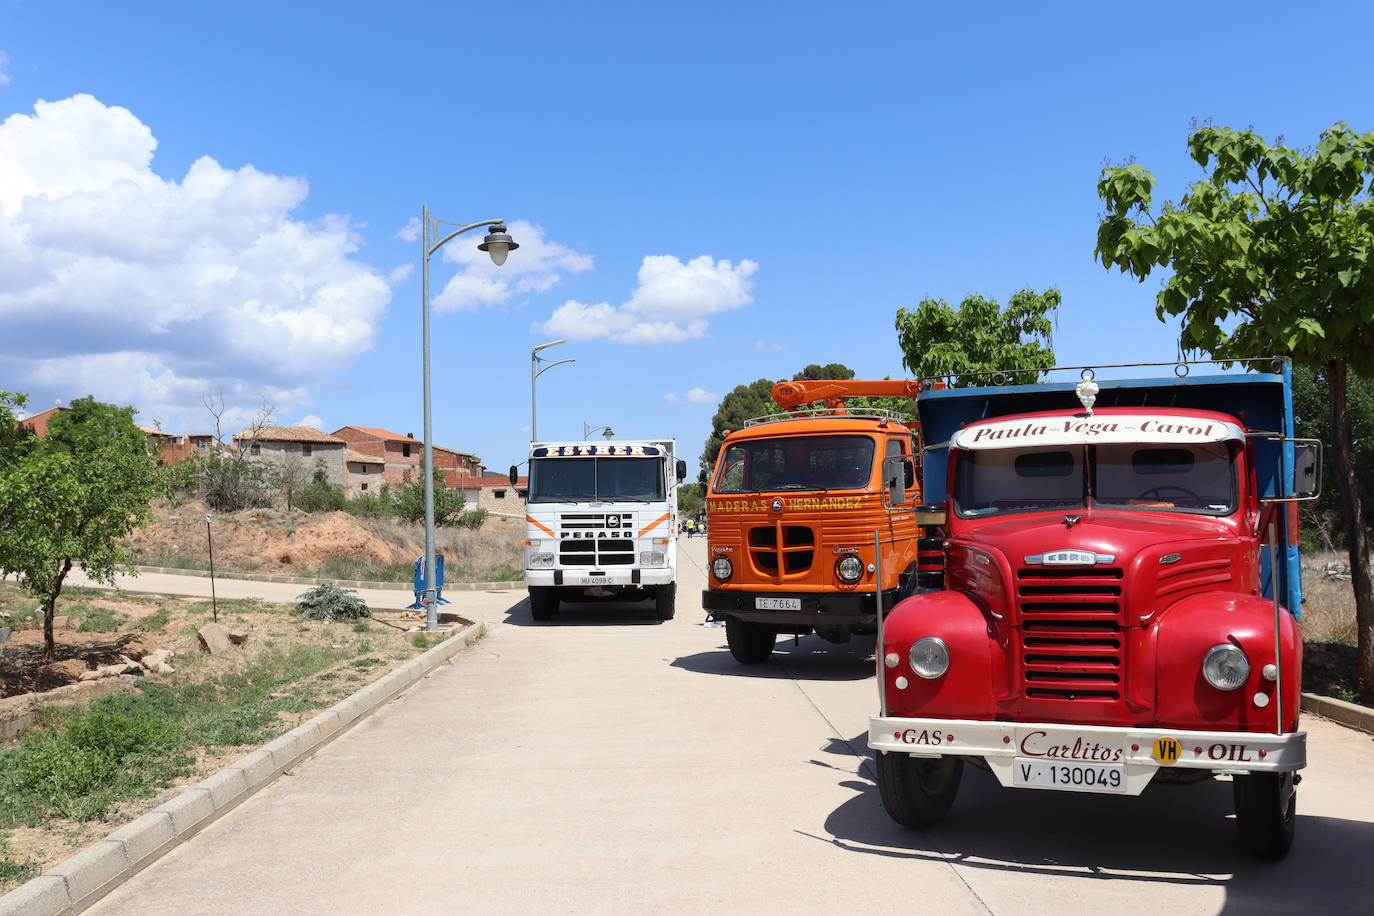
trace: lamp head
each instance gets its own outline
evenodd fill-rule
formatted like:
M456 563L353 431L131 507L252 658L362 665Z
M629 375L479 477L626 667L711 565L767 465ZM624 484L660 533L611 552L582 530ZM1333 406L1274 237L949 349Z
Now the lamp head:
M603 435L606 440L611 440L615 436L611 427L608 426L604 428Z
M490 231L479 246L479 250L486 251L495 265L500 266L504 264L510 251L516 250L519 246L507 232L504 224L498 224L492 226Z

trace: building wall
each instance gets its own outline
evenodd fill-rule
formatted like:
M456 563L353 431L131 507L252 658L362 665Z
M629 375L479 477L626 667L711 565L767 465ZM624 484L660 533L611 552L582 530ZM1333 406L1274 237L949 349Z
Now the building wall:
M381 491L385 483L382 466L363 462L346 461L347 479L345 490L347 497L352 498L364 494L375 495Z
M462 490L465 500L465 511L481 508L489 512L524 516L526 506L525 490L505 484L501 486L484 486L477 488L466 488Z
M315 470L322 463L328 484L341 487L345 486L345 456L346 446L342 443L308 443L260 440L250 447L250 459L268 462L283 467L293 461L304 469L304 482L312 481ZM310 446L311 455L303 455L303 446Z

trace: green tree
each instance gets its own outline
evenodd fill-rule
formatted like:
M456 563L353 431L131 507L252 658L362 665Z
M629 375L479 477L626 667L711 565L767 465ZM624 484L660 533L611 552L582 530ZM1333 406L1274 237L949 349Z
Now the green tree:
M32 437L9 453L0 467L0 572L17 575L20 585L40 601L44 616L44 658L55 658L52 620L65 579L75 565L96 581L111 583L116 572L132 570L131 557L118 543L151 517L150 501L159 488L160 474L143 433L133 424L133 407L120 408L86 397L71 402L71 409L53 417L43 438Z
M1362 702L1374 704L1374 589L1369 562L1369 539L1357 473L1349 403L1352 375L1374 375L1374 133L1359 135L1340 122L1323 132L1315 149L1304 151L1265 141L1254 132L1209 126L1193 130L1188 139L1189 154L1209 175L1190 188L1176 207L1166 203L1152 213L1153 175L1137 164L1106 168L1100 176L1097 192L1107 207L1098 229L1096 253L1105 267L1115 266L1143 281L1157 266L1173 269L1157 296L1157 316L1181 317L1180 346L1226 360L1286 353L1298 364L1320 369L1329 391L1330 438L1337 490L1346 512L1346 535L1358 621L1357 686Z
M465 505L465 498L460 490L446 488L441 468L433 468L434 517L436 527L459 524ZM424 484L421 478L392 491L394 513L401 521L420 522L424 520Z
M677 504L680 516L684 518L694 517L701 512L704 507L704 485L700 483L695 484L683 483L678 487L677 496Z
M2 466L17 449L21 448L26 440L32 437L32 431L20 424L15 409L24 407L27 403L27 396L0 390L0 466Z
M742 428L746 420L776 412L777 408L771 398L771 392L774 382L766 378L760 378L751 383L738 385L723 397L712 419L712 431L705 444L700 461L699 483L706 484L722 445L726 432Z
M1034 382L1041 374L1027 371L1054 366L1053 321L1061 301L1061 291L1051 288L1039 294L1027 288L1014 293L1004 310L996 300L970 294L954 309L944 300L924 299L913 312L901 307L896 314L896 328L904 364L916 377L951 377L955 387Z
M1352 449L1361 504L1366 507L1374 506L1374 380L1352 374L1348 380L1348 413L1350 418ZM1294 366L1293 399L1297 436L1330 442L1330 387L1321 368ZM1325 487L1316 502L1300 504L1301 514L1312 536L1311 543L1330 548L1345 541L1339 534L1348 524L1348 513L1335 488ZM1327 482L1335 477L1332 451L1324 450L1322 479ZM1374 520L1366 516L1367 531Z

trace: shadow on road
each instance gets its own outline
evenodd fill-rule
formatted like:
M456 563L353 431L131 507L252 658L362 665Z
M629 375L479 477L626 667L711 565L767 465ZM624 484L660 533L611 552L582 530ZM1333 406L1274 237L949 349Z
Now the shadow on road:
M547 627L570 626L636 626L659 625L665 622L659 619L652 600L636 602L563 602L552 620L543 622L534 620L531 615L527 597L506 610L504 623L520 626Z
M848 644L834 645L814 636L803 637L795 645L792 636L780 638L770 659L760 665L742 665L734 659L726 645L724 628L717 628L719 649L681 657L672 662L672 666L697 673L744 677L830 681L855 680L872 677L874 673L873 646L873 636L858 636Z
M946 862L964 868L1065 879L1124 880L1226 888L1225 913L1274 910L1367 912L1374 895L1374 871L1367 866L1367 851L1374 846L1374 824L1301 814L1301 792L1295 844L1287 859L1276 863L1252 859L1237 847L1230 782L1212 781L1186 786L1152 784L1137 798L1004 788L984 770L966 765L959 795L946 822L924 831L904 830L888 818L874 782L872 752L867 750L864 733L843 744L865 754L859 780L850 775L839 784L855 793L825 820L829 837L816 838L857 854Z

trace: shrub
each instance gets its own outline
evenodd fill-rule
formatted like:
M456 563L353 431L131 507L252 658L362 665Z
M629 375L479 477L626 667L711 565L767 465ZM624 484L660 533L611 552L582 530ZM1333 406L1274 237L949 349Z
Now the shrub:
M306 512L326 512L345 509L346 501L343 489L316 479L302 488L294 496L294 506Z
M93 632L104 633L117 631L124 622L124 618L116 615L104 608L84 607L80 610L81 620L78 632ZM73 615L77 612L69 610L69 614Z
M297 606L303 618L318 620L354 620L371 616L369 608L357 595L355 591L341 588L333 583L323 583L298 596Z

